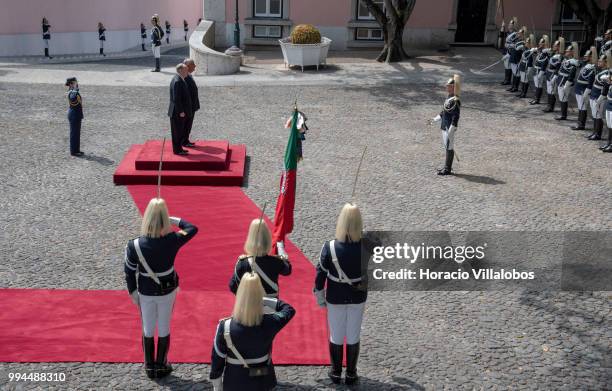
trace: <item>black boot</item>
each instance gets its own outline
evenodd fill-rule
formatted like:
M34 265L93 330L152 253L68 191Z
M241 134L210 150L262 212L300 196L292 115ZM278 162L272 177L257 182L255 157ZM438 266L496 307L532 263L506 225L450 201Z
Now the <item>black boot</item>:
M523 82L519 82L519 85L517 91L519 91L519 94L515 96L518 98L522 98L523 90L524 83Z
M564 120L568 119L567 118L568 102L560 102L561 110L561 114L560 116L555 118L555 120L560 120L558 121Z
M554 112L556 100L556 96L553 94L547 94L548 98L548 104L547 108L542 111L546 112Z
M601 119L594 119L594 129L592 134L586 137L590 140L601 140L601 136L603 127L603 120Z
M360 347L360 343L350 345L348 344L346 345L347 355L347 366L345 380L345 385L351 385L355 384L358 380L357 369L357 364L359 353Z
M454 155L454 150L446 150L446 157L445 164L444 168L438 171L438 175L452 175L452 166Z
M516 76L513 75L512 78L511 87L506 90L510 92L514 92L518 91L518 87L520 80L520 78Z
M155 58L155 69L151 71L154 72L160 72L160 60L159 58Z
M331 368L328 374L330 378L334 384L339 384L341 381L342 370L343 352L343 345L339 345L329 342L329 348L330 356Z
M156 372L157 378L162 378L169 375L173 369L171 365L167 361L167 355L169 350L170 342L170 335L164 337L158 337L157 353L156 362Z
M606 144L600 147L600 149L604 152L612 152L612 129L608 128L608 140Z
M523 92L521 98L526 98L529 87L529 82L525 82L523 86Z
M539 104L540 103L541 95L542 97L543 88L536 88L534 99L531 101L530 102L531 105Z
M155 362L154 358L155 352L154 337L146 337L143 335L142 339L144 355L144 365L147 376L151 379L155 378Z
M142 51L146 51L145 46L145 44L141 44Z
M104 49L102 48L100 48L100 55L105 56L106 56L104 53Z
M512 72L511 69L505 69L504 79L503 82L499 83L502 85L510 85L511 83Z
M585 110L579 110L578 116L578 120L576 125L571 127L572 130L585 130L586 119L587 115L587 111Z

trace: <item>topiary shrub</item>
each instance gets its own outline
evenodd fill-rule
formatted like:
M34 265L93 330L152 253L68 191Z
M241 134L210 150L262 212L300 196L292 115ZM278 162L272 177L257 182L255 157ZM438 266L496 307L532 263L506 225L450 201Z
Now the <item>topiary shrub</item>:
M301 25L297 25L293 30L290 37L293 44L317 44L321 43L321 35L318 29L312 25L308 24L303 24Z

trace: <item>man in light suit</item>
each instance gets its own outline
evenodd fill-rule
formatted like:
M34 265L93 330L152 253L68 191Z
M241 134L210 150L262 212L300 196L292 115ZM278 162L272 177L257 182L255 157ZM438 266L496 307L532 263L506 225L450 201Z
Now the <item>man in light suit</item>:
M173 153L179 155L185 155L189 152L183 149L182 144L185 137L185 132L187 124L193 114L190 94L189 89L185 81L188 74L188 69L186 65L181 63L176 66L177 73L171 81L169 90L170 96L168 112L169 118L170 116Z

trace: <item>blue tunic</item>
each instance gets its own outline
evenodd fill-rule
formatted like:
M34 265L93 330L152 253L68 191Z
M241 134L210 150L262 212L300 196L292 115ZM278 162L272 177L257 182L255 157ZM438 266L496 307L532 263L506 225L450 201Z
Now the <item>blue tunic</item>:
M559 77L558 86L564 87L566 82L573 84L576 78L577 70L579 66L579 62L574 59L566 59L562 63L558 73Z
M596 100L602 95L607 96L610 84L603 79L607 79L610 75L610 71L607 69L600 72L595 76L593 86L590 95L590 99Z
M575 95L583 95L586 89L592 89L594 81L596 74L596 68L594 64L587 63L581 68L576 82L575 91Z
M564 59L564 57L560 54L554 54L553 56L549 58L548 64L546 70L546 78L549 82L550 81L552 80L554 76L558 74L559 70Z
M446 130L452 125L457 127L460 116L460 100L455 96L450 96L444 101L443 109L440 113L441 121L441 130Z
M292 267L289 261L278 256L270 255L256 257L256 261L257 265L268 278L278 285L278 281L279 275L287 276L291 274ZM235 266L234 272L230 280L229 285L230 290L235 294L236 293L241 279L244 274L252 271L247 255L242 255L239 258ZM266 280L262 278L261 281L267 295L279 293L274 288L270 286Z
M545 72L550 58L550 51L549 49L545 49L543 50L538 50L537 54L535 56L534 62L534 66L537 72Z
M161 46L161 41L164 35L164 33L160 26L155 25L151 30L151 41L153 46Z
M522 55L526 48L525 45L524 41L520 40L517 36L517 40L515 44L509 48L510 59L510 63L514 64L518 64L520 62Z
M50 25L46 23L45 22L42 26L43 39L45 40L49 40L51 38L50 31Z
M519 65L519 71L524 72L526 72L529 68L533 67L534 60L534 56L536 51L536 49L525 49L522 54L522 56Z
M210 375L210 379L217 379L223 375L223 390L228 391L268 391L277 385L273 362L269 359L263 362L248 364L251 369L267 369L268 374L261 376L249 376L249 370L241 365L228 362L238 359L228 347L223 333L225 319L221 319L218 324L213 343ZM288 304L277 299L264 299L275 312L271 314L264 314L260 325L249 327L243 325L232 319L230 326L230 334L231 342L242 357L246 360L250 360L265 357L271 353L273 341L276 335L295 315L295 309Z
M606 107L606 111L611 112L612 112L612 88L608 88L607 99Z

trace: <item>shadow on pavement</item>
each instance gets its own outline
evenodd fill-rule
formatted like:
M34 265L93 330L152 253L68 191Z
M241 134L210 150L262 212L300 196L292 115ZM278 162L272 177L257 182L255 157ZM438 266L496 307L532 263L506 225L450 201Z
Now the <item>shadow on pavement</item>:
M506 182L490 177L484 176L479 176L467 174L454 174L454 176L463 179L467 180L467 181L476 183L490 185L494 185L505 184Z

